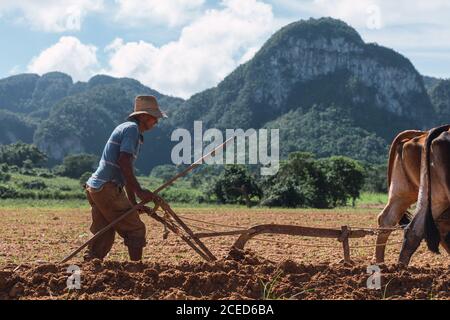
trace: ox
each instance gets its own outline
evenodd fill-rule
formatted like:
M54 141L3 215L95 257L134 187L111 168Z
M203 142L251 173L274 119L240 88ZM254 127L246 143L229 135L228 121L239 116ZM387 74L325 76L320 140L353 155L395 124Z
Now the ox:
M417 201L417 205L414 217L406 229L404 239L399 258L399 264L404 266L408 265L412 256L424 238L428 247L432 252L439 253L439 243L443 246L448 253L450 253L450 209L450 167L450 125L446 125L430 130L426 137L422 151L420 165L420 178L419 193Z
M378 216L378 225L382 228L395 227L398 223L405 224L409 222L408 208L417 201L420 182L420 165L422 149L426 138L427 132L414 130L409 130L402 132L396 136L391 145L389 153L387 181L388 187L388 203ZM377 236L377 245L374 258L377 264L384 262L385 246L391 232L388 229Z

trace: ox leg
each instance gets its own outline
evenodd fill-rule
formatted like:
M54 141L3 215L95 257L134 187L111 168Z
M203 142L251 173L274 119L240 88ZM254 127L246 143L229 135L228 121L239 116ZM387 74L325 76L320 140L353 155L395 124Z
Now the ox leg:
M399 258L398 263L403 266L408 266L411 258L419 246L424 237L425 230L425 213L422 209L422 212L417 213L405 231L404 238Z
M441 246L446 250L449 255L450 253L450 208L446 209L440 216L435 219L436 224L440 234L441 242Z
M447 132L443 132L440 137L433 141L432 148L434 153L433 156L434 168L432 178L440 181L441 188L437 188L438 202L442 203L440 208L433 208L432 214L437 228L439 232L440 242L441 246L450 254L450 177L450 170L448 165L450 162L450 134ZM435 194L433 194L433 202L436 202L435 198Z
M397 225L407 210L416 200L414 197L405 197L401 198L393 199L395 200L390 199L388 203L378 217L378 225L380 228L387 227L393 227ZM392 231L385 230L387 231L380 232L377 236L375 254L374 259L376 263L384 263L385 255L386 243Z

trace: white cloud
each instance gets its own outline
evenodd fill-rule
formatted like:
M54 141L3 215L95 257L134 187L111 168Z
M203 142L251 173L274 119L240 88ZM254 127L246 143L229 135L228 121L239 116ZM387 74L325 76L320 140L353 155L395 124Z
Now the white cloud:
M306 0L302 1L292 0L276 0L279 7L284 9L285 14L293 16L301 15L306 16L321 17L328 16L343 20L358 30L364 36L365 40L378 42L395 48L399 46L418 47L445 45L450 34L450 20L448 16L450 9L450 0L430 0L424 1L398 0L394 1L388 0ZM374 20L380 22L374 24Z
M205 1L203 0L115 0L119 7L116 15L116 19L129 25L152 25L163 24L171 27L183 25L198 14Z
M398 0L394 1L388 0L304 0L300 1L296 0L269 0L267 1L276 3L280 8L284 8L284 14L295 16L299 14L317 17L329 16L343 20L355 27L362 28L367 27L368 20L372 17L377 14L373 9L378 7L383 26L397 26L407 24L433 24L442 23L449 24L448 14L450 7L450 2L447 0L430 0L424 1Z
M366 42L376 42L381 45L392 48L411 59L412 63L417 66L420 72L437 74L436 59L434 52L441 51L450 52L450 44L448 40L450 36L450 21L449 17L450 7L450 0L417 0L413 1L409 0L320 0L267 0L275 5L283 14L284 22L288 16L291 22L301 18L329 16L340 19L348 23L358 31ZM440 62L441 65L445 70L447 63Z
M6 15L10 14L15 17L17 21L25 23L35 29L50 32L76 31L81 29L82 20L88 13L98 11L103 8L103 0L66 0L62 1L58 0L2 0L0 3L0 15Z
M28 66L28 71L31 72L41 74L53 71L59 71L71 75L74 80L86 81L87 80L98 71L99 67L96 54L97 48L92 45L86 45L80 42L76 37L68 36L62 36L57 43L41 52L38 56L32 59Z
M270 35L274 30L274 21L271 6L256 0L222 0L220 9L207 10L203 15L182 29L179 39L159 47L143 41L126 43L121 39L117 39L107 48L110 54L109 67L102 71L111 75L132 77L157 90L166 93L186 98L195 93L217 84L239 64L249 59Z

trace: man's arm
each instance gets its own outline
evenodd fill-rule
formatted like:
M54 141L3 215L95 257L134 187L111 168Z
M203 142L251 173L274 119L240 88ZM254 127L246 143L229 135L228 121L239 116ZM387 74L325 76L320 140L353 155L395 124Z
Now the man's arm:
M125 152L120 152L118 162L118 164L125 179L125 187L128 197L132 204L136 204L136 199L135 194L142 200L149 201L154 200L157 196L148 190L142 189L134 174L133 167L132 159L133 155Z
M125 188L128 198L132 204L132 205L136 205L137 204L135 192L132 189L128 184L125 184Z

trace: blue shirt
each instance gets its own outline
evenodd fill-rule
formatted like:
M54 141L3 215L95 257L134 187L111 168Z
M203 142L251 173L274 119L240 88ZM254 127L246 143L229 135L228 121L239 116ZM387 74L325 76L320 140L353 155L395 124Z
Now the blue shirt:
M97 169L87 181L87 185L92 188L97 189L101 188L104 183L111 181L122 187L125 185L125 180L118 164L117 164L120 152L125 152L133 155L133 164L139 153L140 146L143 142L143 136L140 134L138 124L136 120L132 119L132 120L122 123L114 129L105 146Z

